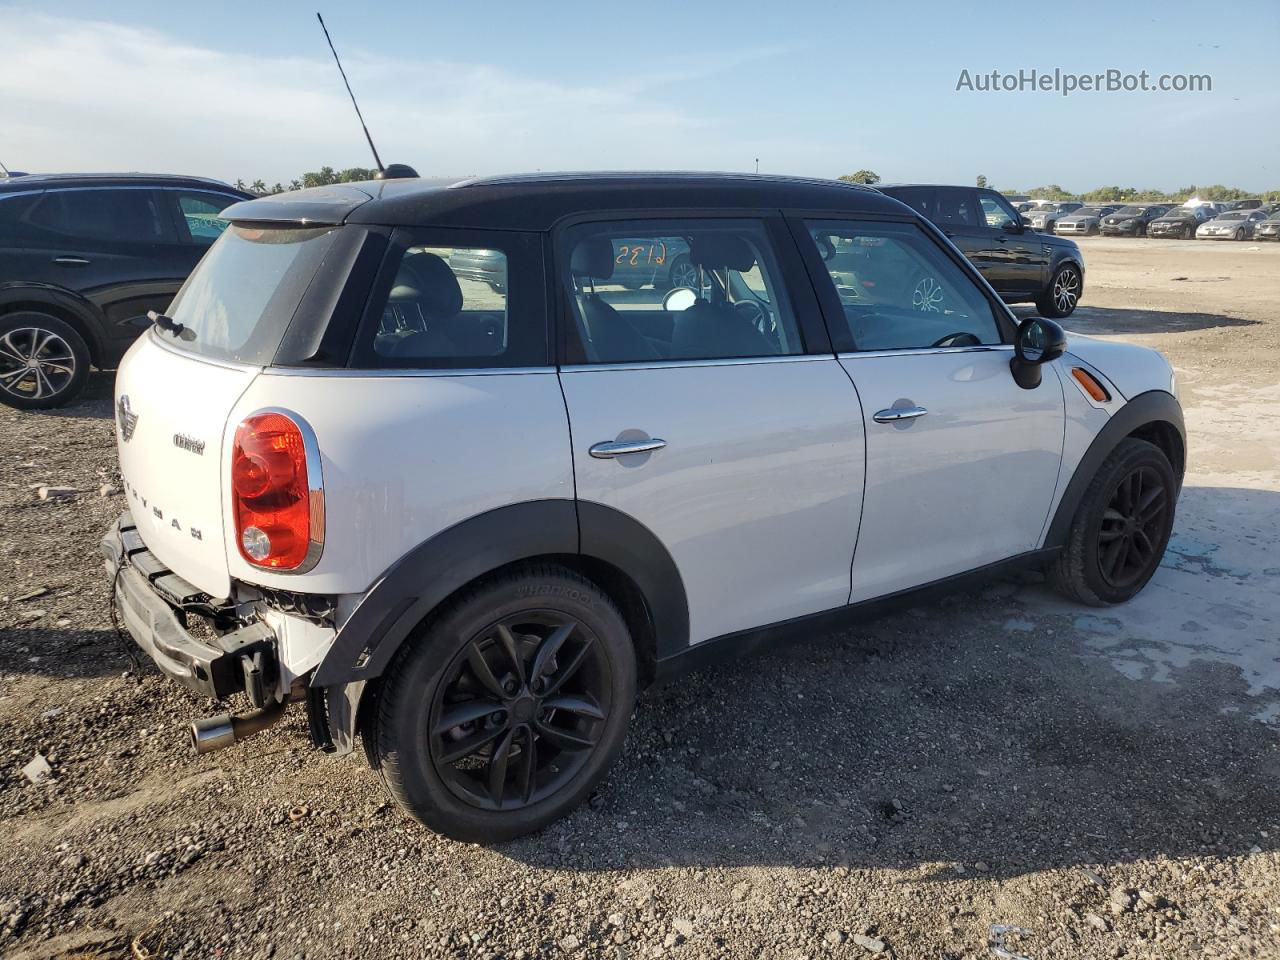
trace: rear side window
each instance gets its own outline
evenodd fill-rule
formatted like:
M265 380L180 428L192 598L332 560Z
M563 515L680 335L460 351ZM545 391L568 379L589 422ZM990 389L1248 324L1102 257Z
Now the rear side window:
M975 282L914 224L831 221L807 221L806 227L817 247L830 278L834 285L855 350L889 350L975 346L1001 343L1002 337L993 309Z
M233 203L238 202L236 198L217 194L180 192L174 194L183 226L190 241L198 245L207 246L220 237L229 225L227 221L220 218L221 212Z
M351 362L356 368L467 369L537 366L549 363L541 245L539 237L503 231L401 231L392 243L379 283L375 284Z
M805 350L766 229L760 221L728 220L646 221L586 224L566 233L566 276L561 279L571 294L572 319L588 363L612 363L749 358L801 354Z
M32 227L73 239L144 243L159 243L169 238L156 192L149 189L120 188L116 189L71 189L47 191L26 215L26 221Z
M173 301L168 314L185 329L178 334L161 333L166 341L203 356L246 363L270 364L302 297L342 227L265 227L235 224L228 228L209 250Z

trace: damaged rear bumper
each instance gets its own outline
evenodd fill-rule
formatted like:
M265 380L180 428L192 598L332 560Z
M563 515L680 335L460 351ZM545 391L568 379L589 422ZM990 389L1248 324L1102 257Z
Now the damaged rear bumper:
M266 622L257 621L207 637L196 637L188 629L189 608L209 604L210 598L165 567L145 545L128 512L123 513L107 531L100 546L106 572L112 578L114 597L121 619L130 636L165 675L196 693L219 699L244 691L258 707L271 700L278 673L275 634Z

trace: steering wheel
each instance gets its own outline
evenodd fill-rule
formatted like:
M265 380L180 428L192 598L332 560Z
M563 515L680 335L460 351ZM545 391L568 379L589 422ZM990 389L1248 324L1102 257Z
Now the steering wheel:
M756 300L741 300L733 304L734 311L749 322L756 330L776 343L777 339L777 326L771 313Z
M935 347L955 347L976 346L981 345L981 339L973 333L966 331L961 331L948 334L935 342L930 346Z

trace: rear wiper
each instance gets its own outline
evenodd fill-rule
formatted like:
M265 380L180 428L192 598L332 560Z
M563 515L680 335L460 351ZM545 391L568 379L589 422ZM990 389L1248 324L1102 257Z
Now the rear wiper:
M177 322L168 316L153 310L147 312L148 319L154 324L176 336L180 335L186 327L182 324Z

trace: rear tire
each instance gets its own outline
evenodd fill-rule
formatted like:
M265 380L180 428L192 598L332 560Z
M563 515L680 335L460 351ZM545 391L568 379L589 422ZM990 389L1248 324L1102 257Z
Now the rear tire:
M1100 466L1075 512L1065 548L1049 570L1050 580L1066 597L1091 606L1103 606L1125 602L1140 592L1157 569L1165 551L1174 523L1177 483L1173 468L1162 450L1151 443L1135 438L1126 438L1112 451Z
M557 564L523 566L468 588L447 603L399 653L386 674L369 731L376 764L392 797L409 815L432 830L458 840L489 843L507 840L538 830L572 810L597 786L621 751L634 704L636 681L635 653L626 623L611 599L592 582Z
M61 406L72 401L82 392L90 367L89 349L81 334L63 319L37 311L20 311L0 316L0 402L18 409L46 409Z

